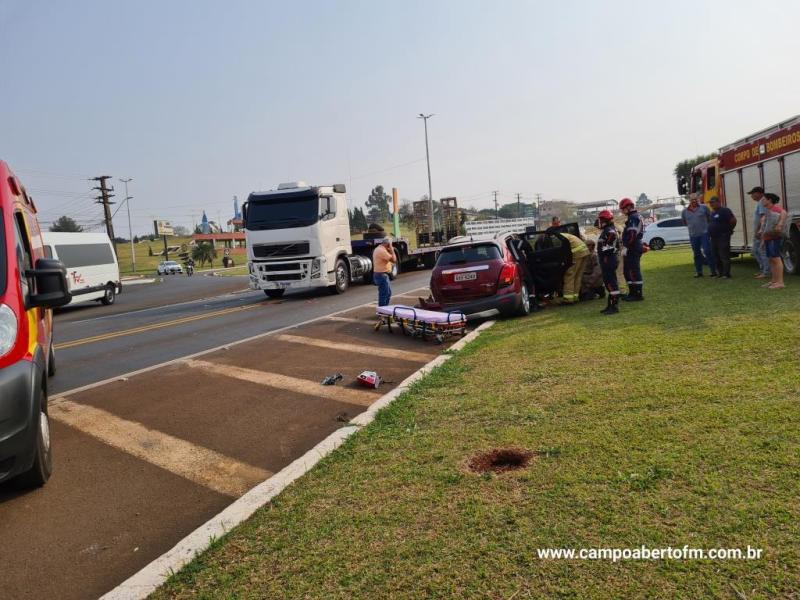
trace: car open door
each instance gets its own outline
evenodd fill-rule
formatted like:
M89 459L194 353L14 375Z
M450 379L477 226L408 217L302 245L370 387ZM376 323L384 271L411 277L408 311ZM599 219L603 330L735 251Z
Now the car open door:
M564 274L572 263L570 242L562 235L562 231L569 233L573 231L579 232L578 224L568 224L555 228L550 228L545 231L538 231L533 228L528 228L525 234L528 244L526 250L526 261L534 281L537 294L542 295L552 294L560 291L563 281Z

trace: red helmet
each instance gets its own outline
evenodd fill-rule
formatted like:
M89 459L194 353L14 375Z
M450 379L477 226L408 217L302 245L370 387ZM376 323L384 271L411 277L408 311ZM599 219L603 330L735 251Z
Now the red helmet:
M611 211L607 210L603 210L598 214L598 218L602 220L613 221L613 215Z
M622 210L626 208L633 207L635 206L633 201L629 198L623 198L619 203L619 209Z

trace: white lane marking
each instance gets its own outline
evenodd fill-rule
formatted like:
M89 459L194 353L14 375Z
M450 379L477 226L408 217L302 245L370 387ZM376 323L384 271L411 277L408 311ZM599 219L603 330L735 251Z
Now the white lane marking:
M322 348L369 355L415 362L426 362L431 359L431 355L423 353L396 349L388 346L378 346L359 344L354 344L336 341L332 341L288 334L280 334L275 336L277 340Z
M187 366L201 370L205 372L237 379L305 395L317 397L364 406L368 406L376 400L376 395L365 390L354 389L341 386L325 386L320 383L275 373L191 359L187 359L183 361Z
M359 324L368 325L373 325L375 321L374 319L369 320L367 319L362 319L347 317L334 316L329 318L329 320L337 322L342 322Z
M271 472L235 460L215 451L146 427L142 424L124 419L98 408L65 400L49 407L49 417L91 436L115 448L221 494L233 497L239 497L254 485L270 476Z
M211 348L146 367L111 377L62 392L50 397L49 404L56 403L62 399L84 391L94 389L118 381L125 380L138 375L179 363L185 360L204 356L222 350L227 350L232 347L286 331L290 331L302 326L360 309L376 305L376 302L367 302L362 304L340 310L291 325L286 326L235 341L222 344ZM428 289L427 286L409 290L409 293L421 290Z
M269 502L300 477L309 471L321 460L336 449L363 426L369 424L379 410L387 406L412 384L438 365L448 360L453 355L441 355L405 379L398 387L381 397L364 413L352 421L352 425L338 429L302 456L298 458L272 477L256 486L221 512L178 542L173 548L156 559L103 596L99 600L133 600L144 599L166 581L170 575L177 572L199 554L208 548L212 541L218 539L246 520L257 510ZM456 344L460 347L476 338L483 330L494 325L494 320L481 325Z

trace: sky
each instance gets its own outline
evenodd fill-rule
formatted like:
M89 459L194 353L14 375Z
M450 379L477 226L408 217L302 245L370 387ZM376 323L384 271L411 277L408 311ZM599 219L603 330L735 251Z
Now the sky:
M646 194L653 199L676 194L672 171L676 162L720 147L799 113L800 1L511 1L243 1L0 0L0 154L33 194L45 225L64 213L95 228L102 218L101 207L92 201L90 176L112 175L117 201L126 196L120 178L132 178L129 188L133 234L150 233L155 218L190 227L205 210L212 221L232 217L232 198L300 179L314 185L346 183L351 205L362 205L374 186L397 187L401 198L416 200L428 191L422 112L435 114L428 120L433 197L457 196L462 207L490 208L494 189L501 203L540 197L586 202ZM128 233L126 207L115 205L117 235Z

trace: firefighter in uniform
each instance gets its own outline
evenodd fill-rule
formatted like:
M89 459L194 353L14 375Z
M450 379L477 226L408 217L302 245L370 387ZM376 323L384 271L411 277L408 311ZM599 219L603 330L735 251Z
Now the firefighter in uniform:
M622 234L622 242L626 251L623 262L625 279L628 285L629 292L623 299L627 301L643 301L643 280L640 265L641 257L644 251L642 240L644 229L643 223L633 201L627 197L620 201L619 206L620 211L627 217Z
M598 216L601 232L597 241L597 253L602 272L603 282L608 293L608 299L606 308L600 312L607 315L619 313L618 305L620 294L616 271L618 264L620 247L619 238L613 219L613 214L608 210L602 210Z
M578 303L582 277L586 263L589 259L590 253L587 245L582 239L574 235L566 233L559 234L564 237L570 244L572 264L566 271L563 278L562 292L563 302L569 304Z

